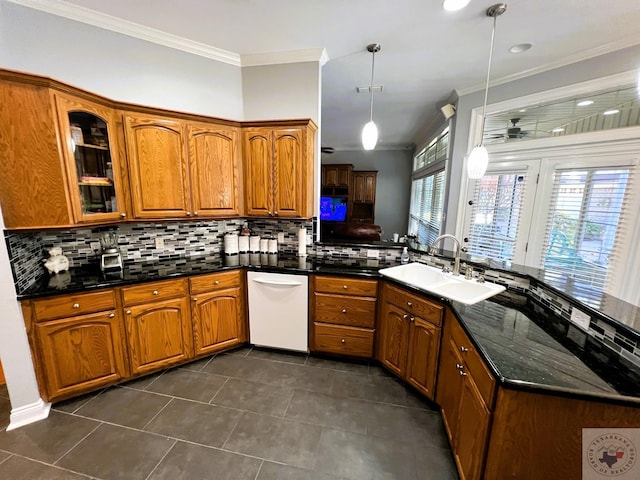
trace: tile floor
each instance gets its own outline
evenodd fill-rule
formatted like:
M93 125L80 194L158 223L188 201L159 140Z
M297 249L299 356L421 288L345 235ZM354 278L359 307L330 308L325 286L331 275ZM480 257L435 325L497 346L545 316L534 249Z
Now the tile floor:
M230 353L207 358L118 386L54 405L49 419L6 433L10 408L6 387L0 387L0 478L13 480L148 479L317 480L358 479L439 480L458 479L439 412L377 366L258 349L246 347Z

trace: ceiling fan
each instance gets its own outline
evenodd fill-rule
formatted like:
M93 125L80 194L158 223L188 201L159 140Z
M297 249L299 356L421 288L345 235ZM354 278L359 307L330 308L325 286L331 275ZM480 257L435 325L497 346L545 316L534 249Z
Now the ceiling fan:
M530 132L519 127L517 125L521 118L512 118L508 121L511 123L511 126L507 128L506 132L497 134L489 135L489 138L494 139L502 139L506 140L521 139L529 134Z
M328 154L333 154L335 151L334 147L321 147L321 153Z

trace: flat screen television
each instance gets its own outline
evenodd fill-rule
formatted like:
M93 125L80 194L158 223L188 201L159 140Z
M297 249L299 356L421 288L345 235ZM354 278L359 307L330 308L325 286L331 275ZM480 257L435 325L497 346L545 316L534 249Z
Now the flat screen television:
M320 200L320 220L327 221L338 221L342 222L346 220L347 212L347 197L338 197L322 196Z

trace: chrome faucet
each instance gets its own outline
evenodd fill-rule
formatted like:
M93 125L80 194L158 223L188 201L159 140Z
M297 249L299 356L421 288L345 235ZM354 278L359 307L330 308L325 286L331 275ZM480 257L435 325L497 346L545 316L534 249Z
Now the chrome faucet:
M454 266L452 274L457 277L460 273L460 255L462 250L460 241L453 235L449 234L444 234L437 237L432 244L429 250L430 255L435 255L435 247L438 242L447 238L451 239L456 243L455 260Z

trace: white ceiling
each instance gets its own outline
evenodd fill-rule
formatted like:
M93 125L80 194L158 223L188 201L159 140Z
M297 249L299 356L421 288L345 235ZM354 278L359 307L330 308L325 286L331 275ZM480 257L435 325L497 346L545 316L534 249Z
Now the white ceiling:
M411 145L419 129L436 115L454 90L465 93L483 88L493 20L484 13L495 1L472 0L467 9L454 13L442 11L440 0L82 0L44 1L82 7L243 56L308 49L326 49L329 59L323 68L322 97L322 144L340 149L359 148L360 127L369 119L369 94L356 94L356 87L369 85L372 55L365 50L368 43L381 43L382 51L376 55L375 84L384 86L384 91L375 94L374 119L379 126L381 147ZM640 0L507 0L507 12L498 18L492 74L492 83L531 74L640 43ZM532 43L533 49L518 55L508 53L509 46L525 42ZM44 3L31 0L18 3Z

